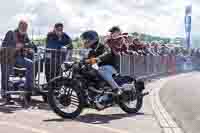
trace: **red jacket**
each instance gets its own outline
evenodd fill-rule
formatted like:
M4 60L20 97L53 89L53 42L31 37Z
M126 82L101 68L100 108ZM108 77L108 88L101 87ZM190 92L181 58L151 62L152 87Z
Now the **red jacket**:
M110 36L109 35L106 41L106 43L112 50L116 55L125 52L123 53L127 53L128 47L128 36L125 34L123 34L115 38L113 38Z

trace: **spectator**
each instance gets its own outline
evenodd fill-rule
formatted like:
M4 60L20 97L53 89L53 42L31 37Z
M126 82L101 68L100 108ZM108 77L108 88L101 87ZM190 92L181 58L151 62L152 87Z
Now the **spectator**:
M136 40L135 38L129 46L129 50L136 52L138 55L137 50L138 50L137 46L138 46L136 42Z
M161 47L161 51L160 54L163 55L167 55L168 53L167 47L163 44Z
M26 77L25 89L30 92L33 88L33 62L25 56L24 52L23 51L26 45L26 44L30 42L27 32L28 27L28 23L26 21L22 20L19 23L18 27L16 30L12 31L8 31L6 35L2 44L2 48L3 47L9 48L8 47L12 48L16 48L16 56L14 65L20 66L27 68ZM9 76L11 73L13 66L13 65L8 65L2 64L1 67L2 75L2 79L1 83L2 85L1 92L2 90L1 94L3 98L6 98L7 102L9 102L11 98L10 95L6 95L5 92L8 88L8 82ZM33 51L31 50L27 52L29 53L33 53Z
M143 49L144 51L144 44L140 44L142 43L138 40L140 39L135 39L134 38L133 43L130 47L131 50L136 51L139 55L143 55L144 53Z
M110 34L106 40L106 44L112 49L115 55L119 55L124 53L128 54L128 38L127 34L123 33L125 34L122 33L120 28L116 26L113 27L109 30Z
M196 55L198 56L196 57L200 57L200 49L198 47L197 51Z
M160 53L158 45L159 44L153 43L152 52L153 50L154 55L160 55Z
M65 33L63 31L63 27L64 27L62 23L59 23L55 24L53 32L48 33L46 41L46 48L52 50L47 50L46 52L46 56L45 73L47 82L51 79L59 75L60 71L60 66L63 62L64 61L66 56L70 56L70 50L72 50L73 49L72 42L71 38ZM63 52L61 52L61 50L63 47L67 47L68 51L67 52L69 53ZM67 54L69 55L66 55Z
M154 53L153 52L149 44L146 44L145 51L146 54L148 55L152 55L152 56L156 54Z

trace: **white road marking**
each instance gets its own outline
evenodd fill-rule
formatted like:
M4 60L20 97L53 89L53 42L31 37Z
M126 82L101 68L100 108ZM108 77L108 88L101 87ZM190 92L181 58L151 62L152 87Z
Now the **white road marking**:
M27 126L23 124L23 125L18 123L4 122L2 122L1 120L0 125L11 126L19 129L23 129L30 132L39 133L50 133L46 131L41 129L35 128L28 126Z
M178 127L178 125L176 123L165 109L161 103L160 101L159 92L160 90L165 84L166 83L171 80L175 79L179 77L182 77L189 74L180 74L182 75L178 75L167 78L165 79L166 80L162 79L159 81L157 82L160 82L158 86L157 87L159 88L154 89L151 95L152 99L151 98L152 103L152 107L160 125L163 129L164 133L183 133L182 129Z
M108 131L110 131L116 133L130 133L130 132L123 130L115 128L113 128L105 126L94 124L87 124L83 123L85 124L81 123L80 124L81 126L85 126L89 128L90 127L92 126L93 127L104 129Z

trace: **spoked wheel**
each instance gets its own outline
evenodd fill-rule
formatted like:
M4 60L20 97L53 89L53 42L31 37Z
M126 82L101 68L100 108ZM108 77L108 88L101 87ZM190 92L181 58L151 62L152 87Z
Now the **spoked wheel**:
M123 97L122 99L124 100L120 100L119 103L120 108L127 113L136 113L142 108L143 102L143 97L139 96L135 97L137 96L133 94L132 97L129 93L129 95L126 94L122 96L125 97L129 97L125 99Z
M3 106L8 104L9 102L10 104L11 96L9 95L5 96L2 96L0 99L0 106Z
M48 97L48 99L50 106L55 113L63 118L65 118L72 119L76 117L81 113L84 106L84 98L81 92L80 93L80 88L76 87L77 86L73 86L67 85L66 84L58 87L55 87L49 88Z

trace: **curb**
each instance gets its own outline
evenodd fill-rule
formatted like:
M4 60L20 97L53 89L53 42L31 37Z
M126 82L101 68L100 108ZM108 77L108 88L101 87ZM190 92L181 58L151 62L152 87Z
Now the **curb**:
M181 74L179 75L174 76L170 77L169 77L155 81L154 84L156 83L158 84L157 88L151 90L153 91L150 93L152 108L156 118L158 122L164 133L185 133L182 130L177 124L166 110L161 103L159 95L160 90L168 81L181 76L183 76L186 74Z

